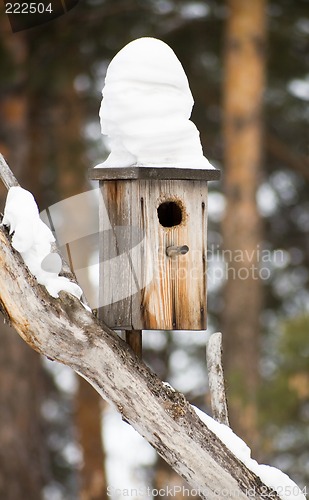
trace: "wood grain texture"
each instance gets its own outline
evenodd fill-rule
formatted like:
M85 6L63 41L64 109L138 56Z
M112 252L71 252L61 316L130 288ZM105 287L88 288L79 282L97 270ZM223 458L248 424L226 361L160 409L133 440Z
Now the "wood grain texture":
M176 180L192 180L211 181L220 179L220 171L216 169L208 169L170 168L162 167L158 168L152 167L144 167L133 166L125 168L102 168L96 167L88 170L89 179L96 180Z
M207 182L199 181L155 180L138 180L132 181L101 181L102 202L105 206L112 230L102 232L100 264L100 305L100 318L112 328L140 330L144 329L163 330L206 330L206 317L207 197ZM158 207L165 202L174 202L181 209L182 219L180 224L170 227L163 227L158 218ZM181 246L186 245L190 248L186 254L169 257L166 253L167 246Z
M142 358L142 330L126 330L125 333L125 339L126 343L130 346L134 353L140 358Z
M99 281L99 318L107 324L113 327L121 327L123 329L131 329L132 303L131 299L132 295L137 292L136 286L131 276L132 272L129 254L132 244L131 215L131 194L129 184L125 184L117 182L110 182L108 186L104 185L101 190L102 196L100 200L100 243L99 256L100 260Z

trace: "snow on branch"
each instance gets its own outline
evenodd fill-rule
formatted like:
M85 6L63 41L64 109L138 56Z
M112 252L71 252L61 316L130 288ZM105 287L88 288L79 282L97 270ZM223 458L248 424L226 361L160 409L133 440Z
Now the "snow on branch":
M248 466L255 461L249 460L250 450L228 427L218 423L201 412L202 421L183 395L164 384L131 350L113 331L98 322L97 318L84 308L80 301L69 293L61 291L58 298L51 297L44 286L40 285L25 265L18 252L13 247L6 227L0 226L0 307L19 334L33 349L50 358L69 366L88 381L102 397L118 409L124 420L133 426L188 483L203 499L261 499L266 500L293 499L304 500L305 498L293 481L276 469L265 466L267 470L262 475L266 482L261 481L261 469L256 467L257 474L245 465L241 458L246 454ZM1 162L0 177L4 176ZM280 494L273 491L274 486Z
M6 202L2 224L10 229L10 235L13 234L12 243L13 248L19 252L31 273L35 276L39 284L44 285L51 296L57 298L60 290L64 290L80 298L82 294L81 288L75 283L63 276L59 276L62 266L62 261L60 255L52 251L52 245L56 241L50 229L40 218L38 208L33 196L30 192L18 186L14 186L9 189Z
M81 299L82 291L78 285L66 277L58 275L62 268L62 260L59 253L53 251L55 246L55 239L50 229L40 218L38 208L33 196L30 192L20 187L20 185L4 159L3 155L0 154L0 166L1 178L8 190L8 192L3 219L1 224L9 228L9 233L13 235L11 243L14 249L19 252L31 273L37 278L38 283L44 285L51 296L58 298L60 290L64 290Z

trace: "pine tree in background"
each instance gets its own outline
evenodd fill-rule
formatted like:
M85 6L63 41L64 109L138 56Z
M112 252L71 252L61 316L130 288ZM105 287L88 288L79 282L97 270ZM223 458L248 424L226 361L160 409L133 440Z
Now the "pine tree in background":
M31 500L41 499L42 490L49 477L49 457L45 437L41 406L45 398L44 376L40 357L23 342L8 325L2 321L0 328L1 339L0 362L0 497L9 500L17 500L25 497ZM25 179L31 189L31 172L27 160L29 146L28 137L28 104L25 92L28 49L24 33L14 37L5 39L5 56L6 78L2 83L4 88L0 96L1 121L0 126L0 148L14 166L17 176L22 183ZM7 19L0 13L1 33L8 33L9 27ZM3 208L6 194L3 186L0 186L1 206Z
M259 381L260 337L260 317L262 305L262 284L259 275L258 249L262 243L261 220L258 210L256 197L262 170L262 112L265 77L266 11L266 4L264 0L255 0L249 3L244 0L229 0L227 4L229 8L226 27L225 49L224 106L224 155L225 159L224 180L224 188L226 199L226 211L222 227L224 246L231 254L231 259L226 262L227 279L224 292L225 303L222 318L225 360L224 365L228 388L230 419L232 427L256 452L258 447L257 410L256 398ZM238 254L242 257L236 260Z
M106 67L109 61L124 44L139 36L155 36L169 43L185 67L195 101L193 120L200 130L206 155L221 168L226 179L228 213L224 225L225 249L253 249L260 240L258 215L253 201L257 185L257 163L246 169L242 163L249 155L247 147L239 144L251 135L252 153L259 151L259 118L253 114L250 124L235 112L234 102L225 101L223 118L220 90L222 83L222 44L226 21L235 31L236 13L233 21L223 3L212 0L205 2L182 0L168 2L107 0L97 3L83 0L65 16L43 26L12 35L8 22L1 13L0 61L2 72L0 87L0 147L23 186L32 189L42 209L85 188L86 167L102 161L102 141L98 134L98 108ZM308 302L308 216L307 145L308 141L305 85L307 72L308 28L306 0L268 0L268 68L264 120L266 152L263 175L257 192L260 212L263 220L265 245L271 252L278 248L284 251L285 261L269 264L271 276L263 285L264 308L258 318L261 291L256 283L229 283L225 293L225 308L220 287L213 287L209 294L209 330L221 329L226 340L226 373L231 411L244 418L240 429L233 421L235 431L250 434L247 440L251 446L256 424L255 396L258 383L257 363L261 368L261 392L269 402L276 393L277 405L270 405L271 412L266 416L264 403L259 410L262 423L259 433L268 437L276 426L276 437L262 450L266 461L276 462L288 452L290 459L284 462L285 471L295 471L296 464L305 463L305 452L299 444L308 442L305 429L308 422L305 402L284 409L290 416L280 420L282 395L278 387L288 386L293 393L286 403L305 395L306 384L295 368L287 375L285 363L277 365L280 348L275 342L285 321L305 313ZM40 372L35 365L38 355L19 354L2 338L0 408L10 408L11 430L23 423L32 432L19 441L25 455L29 449L27 438L36 432L35 445L43 448L35 455L44 457L38 466L37 488L45 482L46 436L41 440L39 411L31 409L31 396L36 400L35 408L39 408L51 394L44 388L43 400L34 380ZM73 440L72 400L63 398L58 389L52 394L59 408L66 408L66 417L57 422L57 453L52 452L54 464L46 481L58 483L63 498L76 500L77 470L61 456L61 442ZM246 80L254 66L261 77L264 63L260 33L249 44L243 43L243 30L254 19L253 33L264 24L255 12L263 3L254 0L251 7L252 20L240 28L226 53L226 58L241 59L240 71L235 83L232 66L225 85L235 92L242 74ZM209 209L210 213L209 242L221 247L220 212L216 203L226 199L221 194L223 183L210 186ZM1 495L9 499L10 480L15 472L16 456L5 434L0 434L0 461L7 459ZM171 354L182 350L188 366L205 368L204 345L182 344L175 336ZM22 372L24 385L35 386L35 393L24 391L25 397L13 401L14 390L8 391L6 376L18 384L17 376ZM226 157L241 156L240 170L224 161L221 128L222 117L225 123ZM194 388L190 389L190 400L201 402L205 399L202 393L206 384L197 378ZM244 103L250 93L259 96L260 77L255 79L239 96ZM148 360L157 372L163 365L159 349ZM296 335L301 345L299 352L306 352L306 335ZM246 244L243 236L250 223L255 230ZM297 470L301 480L305 485L307 472L303 466ZM250 60L246 60L248 46L257 48ZM284 352L290 367L298 358ZM230 0L229 8L250 3ZM261 333L262 352L258 352L257 330ZM181 372L178 380L174 371L175 387L181 386ZM239 380L245 371L246 384ZM8 429L6 419L0 429ZM100 413L94 411L97 424ZM289 443L283 438L289 433ZM235 321L233 311L239 312Z

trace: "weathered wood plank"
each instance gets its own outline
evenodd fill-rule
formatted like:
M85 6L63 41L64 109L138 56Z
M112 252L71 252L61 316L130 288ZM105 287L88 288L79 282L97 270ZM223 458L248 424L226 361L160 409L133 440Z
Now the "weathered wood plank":
M131 223L142 231L144 235L142 246L132 259L134 270L134 275L138 278L139 290L132 298L132 323L134 329L179 330L201 330L206 329L206 265L207 249L206 245L207 225L207 183L196 181L152 181L129 181L132 191L132 204ZM160 222L158 216L158 207L164 203L175 203L180 208L182 220L180 224L170 227L164 227ZM166 252L167 247L174 245L179 246L187 245L190 249L186 254L169 257Z
M99 253L100 257L99 300L99 318L112 327L124 329L132 329L132 304L131 295L137 292L136 285L132 276L131 262L128 253L132 246L131 209L132 204L131 195L130 184L122 181L118 182L100 183L101 187L100 214L100 248ZM106 230L106 219L107 219L111 230Z
M102 232L100 254L100 308L99 316L106 324L115 329L194 330L206 330L206 292L207 182L199 181L153 180L119 180L100 183L104 208L100 217L108 217L112 230ZM182 246L187 245L189 250L185 255L168 256L166 252L167 246ZM161 219L158 212L163 206Z
M89 169L88 174L90 179L95 180L139 180L137 179L146 180L192 180L211 181L220 179L220 171L216 169L191 169L187 168L147 167L132 166L125 168L103 168L97 167Z

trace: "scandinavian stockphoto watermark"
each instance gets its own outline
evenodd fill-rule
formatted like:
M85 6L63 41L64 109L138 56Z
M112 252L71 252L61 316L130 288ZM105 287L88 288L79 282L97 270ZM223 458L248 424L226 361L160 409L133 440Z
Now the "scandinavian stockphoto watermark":
M259 245L250 249L223 249L218 245L210 245L207 251L208 273L208 279L221 283L222 281L231 280L269 280L274 267L282 267L286 266L287 256L286 252L281 249L270 250Z
M5 12L8 17L11 27L13 33L29 29L42 24L53 20L63 15L76 6L79 0L38 0L34 1L30 0L4 0Z
M123 276L134 284L134 288L119 287L113 290L113 303L128 298L128 289L132 295L154 281L159 285L165 278L166 272L171 272L171 266L175 266L178 281L187 280L192 284L201 279L201 267L203 268L210 289L221 286L225 280L268 280L274 268L284 266L286 262L286 253L281 250L271 250L258 246L249 250L237 249L231 250L223 249L218 245L210 244L207 249L206 261L207 265L201 266L202 252L191 247L186 254L167 259L166 248L155 248L152 241L141 228L128 225L114 226L111 222L109 213L102 197L100 189L96 188L56 203L40 214L42 219L52 230L63 255L83 287L83 275L99 276L99 266L103 264L108 271L108 278L116 283L119 276ZM90 304L92 309L111 304L104 302L104 297L100 297L100 303ZM190 266L185 265L186 259L190 259ZM105 252L98 252L103 246ZM168 269L167 262L172 263Z
M269 488L263 485L262 484L258 491L256 488L250 488L243 491L239 489L221 488L212 489L200 488L190 488L179 485L175 485L171 486L166 486L163 488L142 487L134 488L118 488L111 486L107 486L107 496L115 500L119 500L127 498L130 499L158 498L179 497L187 498L188 497L202 497L206 498L210 497L210 493L214 496L222 499L227 498L231 498L235 499L240 498L245 494L248 499L253 499L258 497L261 499L265 498L270 498ZM291 497L291 499L302 493L307 495L307 488L300 489L297 485L293 486L278 486L277 493L285 496L285 498Z

